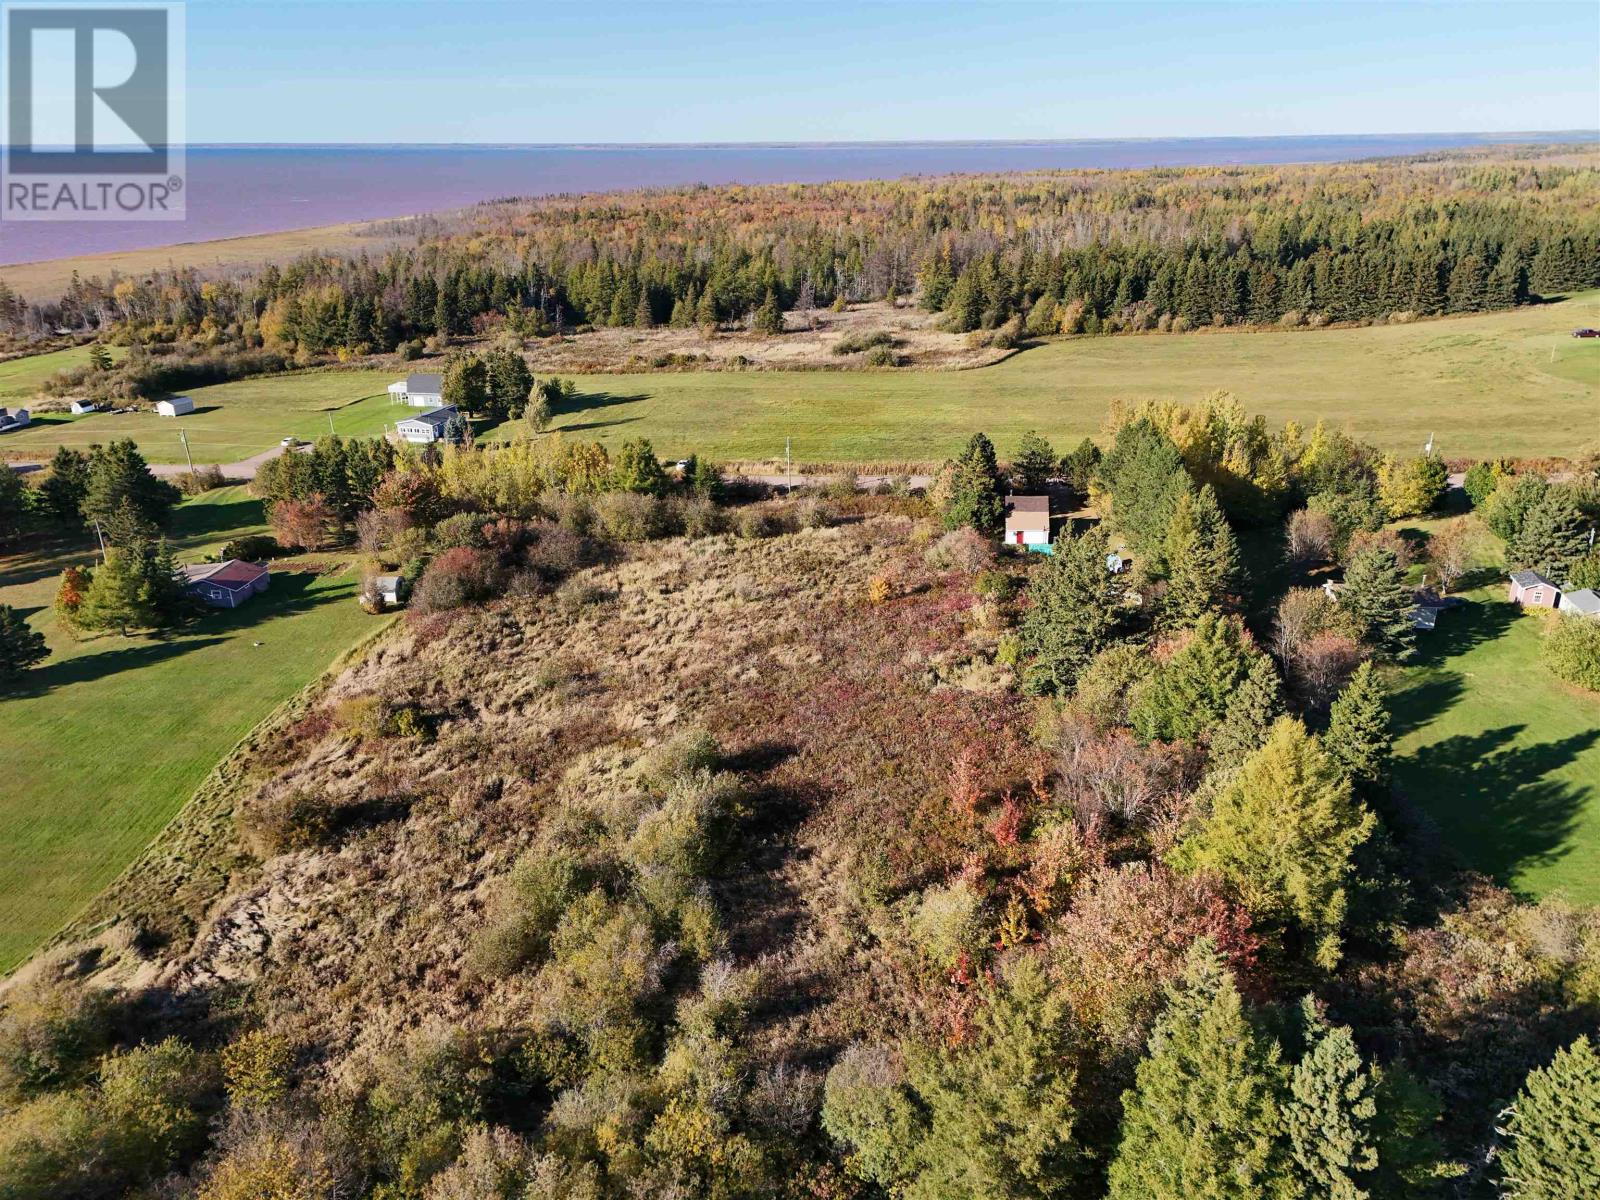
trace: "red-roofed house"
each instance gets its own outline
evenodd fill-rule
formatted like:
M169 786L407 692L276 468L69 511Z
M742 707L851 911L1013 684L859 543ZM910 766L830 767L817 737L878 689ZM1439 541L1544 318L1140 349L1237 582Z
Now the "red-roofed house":
M265 591L269 585L270 571L266 563L251 563L240 560L228 560L221 563L207 563L185 566L181 569L187 591L214 607L234 608L259 592Z

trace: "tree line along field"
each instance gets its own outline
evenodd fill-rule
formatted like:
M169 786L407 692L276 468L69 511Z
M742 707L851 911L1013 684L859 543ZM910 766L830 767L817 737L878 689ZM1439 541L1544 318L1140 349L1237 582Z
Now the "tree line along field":
M51 607L60 569L94 558L87 545L76 539L0 559L0 603L20 608L48 640L52 656L5 700L0 737L5 786L0 787L0 973L13 969L110 883L179 810L226 752L280 703L297 693L378 622L355 604L359 575L341 565L325 572L292 560L275 573L269 590L238 610L209 610L192 624L162 635L104 635L77 641L60 629ZM188 501L174 510L171 535L184 561L195 561L233 537L265 531L261 505L240 487L227 487Z
M1600 341L1571 338L1573 328L1600 323L1600 293L1590 292L1556 303L1491 314L1399 325L1292 332L1221 332L1054 340L1024 350L995 366L960 372L849 371L610 374L577 377L578 394L557 412L553 429L613 446L643 436L669 457L692 452L727 461L781 458L787 436L799 462L935 462L954 452L972 428L983 426L1004 449L1030 428L1062 443L1098 433L1112 401L1166 398L1192 401L1220 387L1274 423L1289 418L1348 426L1385 450L1410 451L1435 434L1442 453L1452 457L1571 456L1600 436ZM235 461L269 448L287 434L310 439L327 432L329 413L342 436L373 436L404 413L382 393L400 367L274 375L190 390L198 411L178 420L144 414L48 417L0 441L0 452L46 458L57 447L131 436L152 462L183 463L177 430L187 429L195 461Z

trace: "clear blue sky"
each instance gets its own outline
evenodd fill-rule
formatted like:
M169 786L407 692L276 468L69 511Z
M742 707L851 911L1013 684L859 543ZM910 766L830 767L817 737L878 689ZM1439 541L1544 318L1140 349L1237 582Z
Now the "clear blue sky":
M549 4L519 0L191 0L188 6L188 135L190 142L629 142L1055 138L1540 130L1600 127L1600 3L1584 2L1191 4L861 0L856 3L675 0Z

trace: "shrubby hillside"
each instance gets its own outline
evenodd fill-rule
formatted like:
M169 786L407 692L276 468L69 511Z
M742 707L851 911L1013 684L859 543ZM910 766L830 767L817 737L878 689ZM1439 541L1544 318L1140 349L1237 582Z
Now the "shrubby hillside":
M986 537L994 452L978 439L935 488L946 532L915 499L841 500L847 520L770 537L714 535L617 544L549 589L418 614L244 748L64 945L12 983L0 1025L0 1196L325 1197L941 1197L1559 1194L1587 1161L1568 1150L1594 1131L1593 1027L1600 1002L1600 925L1556 900L1533 906L1442 867L1370 782L1387 767L1381 693L1363 666L1324 714L1310 685L1285 712L1274 663L1226 610L1232 564L1196 551L1197 530L1226 531L1213 491L1172 482L1209 461L1172 412L1131 420L1094 479L1127 529L1167 493L1166 574L1214 589L1217 604L1189 614L1168 590L1149 641L1116 641L1143 617L1118 593L1092 629L1073 589L1108 587L1092 533L1064 538L1053 562L997 560ZM1274 481L1265 444L1213 478L1236 512ZM1322 464L1343 461L1365 488L1359 453L1314 439Z

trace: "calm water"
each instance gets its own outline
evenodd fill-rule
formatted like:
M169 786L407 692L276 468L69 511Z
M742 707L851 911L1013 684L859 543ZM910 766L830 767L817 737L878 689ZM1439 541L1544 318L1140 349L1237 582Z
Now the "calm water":
M1507 134L1503 133L1023 142L776 145L385 147L191 147L188 153L188 216L184 222L8 223L0 226L0 264L197 241L454 208L486 199L694 183L808 182L949 173L1084 167L1124 167L1321 162L1413 153L1498 142L1589 140L1594 133Z

